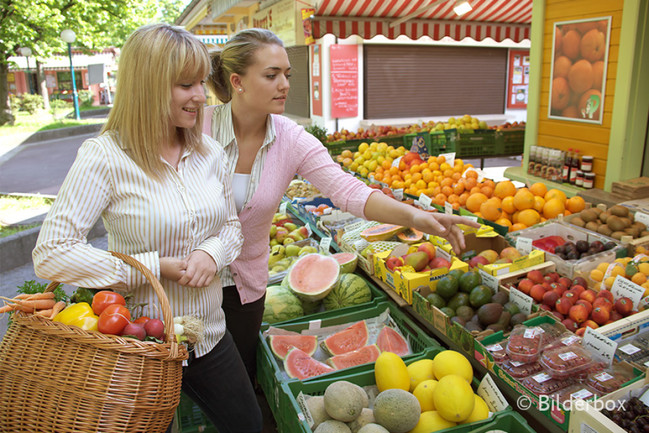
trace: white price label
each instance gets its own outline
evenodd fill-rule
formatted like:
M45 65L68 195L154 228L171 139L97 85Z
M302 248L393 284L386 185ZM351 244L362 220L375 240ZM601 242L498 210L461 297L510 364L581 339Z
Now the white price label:
M597 331L587 326L582 341L582 345L592 353L599 355L608 363L609 367L612 363L617 346L616 342L604 336Z
M394 189L393 192L394 197L399 201L402 201L403 199L403 195L404 191L403 188L398 188L400 189Z
M395 167L399 167L399 164L402 157L397 157L399 158L394 159L391 166Z
M515 367L518 367L525 364L523 362L515 361L509 360L511 361L509 361L511 365Z
M477 390L477 394L482 397L491 412L499 412L504 410L509 406L506 399L493 380L488 372L486 373Z
M463 217L477 223L478 221L478 217L476 216L465 216Z
M329 248L331 244L332 240L332 238L330 237L323 237L320 242L319 247L321 252L325 253L329 252Z
M454 161L456 153L457 152L453 152L449 153L446 153L438 155L441 156L445 157L445 162L449 164L452 168L454 165Z
M591 392L586 389L583 389L571 394L571 397L584 400L591 398L594 395Z
M604 382L614 378L614 377L606 372L602 372L594 376L595 379L601 382Z
M532 307L533 303L533 299L529 296L519 290L514 288L510 288L510 301L517 305L519 307L520 311L528 315L531 314Z
M499 281L495 276L491 275L482 269L479 269L479 273L482 279L482 284L483 284L488 287L491 288L494 293L494 294L498 292L499 286Z
M453 207L450 202L445 202L444 208L445 212L445 214L450 215L454 214L453 213Z
M611 288L611 292L616 300L622 297L627 297L632 301L634 309L638 308L639 303L643 297L645 290L644 288L621 276L622 275L617 275Z
M418 199L424 208L425 209L430 209L432 202L432 201L431 197L428 196L422 193L421 193Z
M639 222L643 224L648 227L649 227L649 214L642 213L640 212L636 212L634 216L634 220L635 222Z
M579 341L580 339L580 337L579 337L575 335L568 337L561 340L562 344L568 346Z
M500 344L496 343L485 348L490 352L501 351L503 350L503 348Z
M516 248L522 255L529 254L532 250L532 239L518 236L516 242Z
M281 213L283 214L287 212L287 208L288 202L285 201L281 203L279 207L279 213Z
M315 423L311 413L306 402L307 398L301 391L297 397L297 403L302 413L301 413L310 427L312 427Z
M567 352L559 354L558 355L561 360L566 361L577 358L577 356L574 352L570 351L572 352Z
M642 350L630 343L620 347L619 350L628 355L631 355L640 351Z
M531 377L538 383L542 383L551 379L551 375L550 377L547 373L540 373Z
M436 256L439 257L440 257L446 260L450 263L452 263L452 258L451 254L444 250L438 247L436 247Z

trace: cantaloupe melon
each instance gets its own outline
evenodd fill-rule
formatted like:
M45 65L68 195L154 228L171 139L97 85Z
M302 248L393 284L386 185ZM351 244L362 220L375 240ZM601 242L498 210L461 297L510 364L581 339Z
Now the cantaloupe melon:
M374 423L375 421L373 410L368 408L363 408L360 416L353 421L348 423L348 425L352 433L357 433L364 426L370 423Z
M327 420L322 423L315 429L314 433L352 433L348 426L344 423L340 421L334 420Z
M341 380L331 383L326 389L324 395L324 403L327 414L333 419L345 422L353 421L361 415L364 403L359 392L358 386L348 381Z
M392 433L406 433L413 429L418 423L421 412L420 404L416 398L410 393L401 389L388 389L378 394L374 402L374 415L376 422L384 427Z
M357 433L390 433L389 431L382 426L378 424L374 423L369 423L359 429Z
M324 405L324 396L310 396L306 401L306 405L309 411L314 422L312 429L316 429L318 425L327 420L332 418L327 414Z

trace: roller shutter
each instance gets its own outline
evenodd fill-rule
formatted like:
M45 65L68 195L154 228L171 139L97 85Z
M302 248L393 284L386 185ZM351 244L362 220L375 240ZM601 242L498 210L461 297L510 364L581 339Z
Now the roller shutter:
M506 89L507 59L507 49L498 48L389 45L364 45L365 66L364 71L365 93L364 97L365 119L412 117L424 117L464 114L476 115L504 113Z
M290 90L285 107L285 113L301 117L310 118L310 103L308 57L308 46L295 46L286 48L291 66Z

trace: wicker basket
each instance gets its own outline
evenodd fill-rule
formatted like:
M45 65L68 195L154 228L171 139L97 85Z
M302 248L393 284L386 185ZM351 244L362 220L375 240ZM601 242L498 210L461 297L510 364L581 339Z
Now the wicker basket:
M132 257L113 252L112 254L143 273L154 289L159 301L165 325L166 341L162 344L103 334L56 322L38 316L17 312L4 338L0 343L0 432L111 432L165 432L172 420L180 398L182 374L182 360L187 359L185 346L177 344L173 330L173 319L168 299L160 283L150 271ZM59 283L52 282L45 290L52 291Z

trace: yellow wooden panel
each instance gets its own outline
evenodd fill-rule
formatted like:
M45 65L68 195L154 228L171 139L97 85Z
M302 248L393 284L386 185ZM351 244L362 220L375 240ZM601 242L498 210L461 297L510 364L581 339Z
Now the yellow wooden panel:
M621 19L623 4L621 1L604 0L568 0L562 4L550 5L546 5L545 14L545 20L551 20L558 21L578 19L584 19L610 15L612 16L619 15L618 19Z
M594 124L565 120L549 119L543 120L539 119L539 135L548 135L597 144L608 145L609 141L610 128L603 125ZM547 113L547 109L544 111Z

